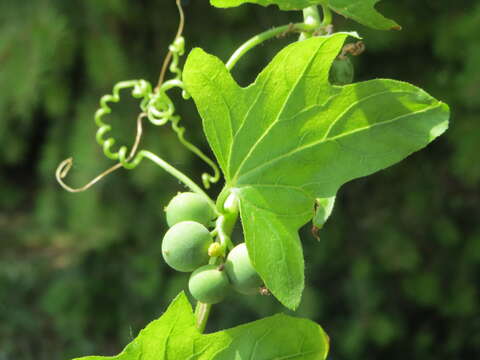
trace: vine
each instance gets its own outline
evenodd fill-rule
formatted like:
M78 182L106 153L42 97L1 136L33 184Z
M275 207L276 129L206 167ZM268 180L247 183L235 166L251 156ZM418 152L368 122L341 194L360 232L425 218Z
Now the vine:
M181 117L176 114L175 106L168 93L172 89L178 88L182 90L184 98L188 98L182 80L182 71L179 65L180 58L185 52L185 41L182 35L184 24L184 14L179 0L176 1L179 10L180 20L178 31L174 41L169 47L169 51L163 65L157 86L152 91L152 86L147 80L136 80L122 81L114 85L112 93L102 97L100 101L100 107L95 114L95 122L98 127L96 135L96 141L103 149L104 154L107 158L120 162L98 176L82 188L75 189L65 184L63 180L67 175L73 164L73 158L67 159L61 163L56 172L57 181L69 192L80 192L86 190L103 178L121 167L131 170L137 167L144 157L150 159L184 184L193 191L206 196L206 194L185 175L171 166L161 158L146 150L137 152L142 136L142 119L147 118L154 126L163 126L170 122L172 128L184 146L211 167L213 175L206 173L201 175L204 187L208 189L211 183L217 183L220 178L220 172L216 163L207 156L197 147L185 138L185 128L180 125ZM137 118L137 134L131 152L126 145L120 146L117 151L113 150L116 140L112 137L105 138L107 134L112 130L112 126L106 123L103 118L112 112L109 103L117 103L121 100L120 91L131 88L131 95L135 98L141 100L140 105L141 112ZM167 68L175 76L164 82Z
M116 359L134 360L142 356L158 359L225 359L255 357L258 342L268 338L269 344L282 343L281 352L273 345L263 349L265 358L305 358L325 359L329 349L328 337L319 325L307 320L281 315L267 318L229 330L203 335L213 305L223 300L231 290L244 295L272 295L285 306L293 310L299 305L304 285L304 260L298 232L301 226L311 221L315 238L333 211L337 192L344 183L390 166L427 145L448 128L449 107L413 85L392 80L374 80L354 84L354 68L348 56L358 56L366 50L356 33L333 32L333 11L366 25L381 30L399 29L399 25L378 13L371 2L352 7L340 5L339 0L210 0L214 6L233 7L248 2L263 5L276 4L281 10L302 10L304 21L275 27L252 37L239 47L225 63L200 49L191 50L183 67L179 64L185 53L184 25L185 19L180 0L176 0L180 18L177 33L164 60L156 87L145 80L121 81L114 86L111 94L102 97L94 119L98 128L96 139L106 157L117 163L81 188L75 189L65 184L64 180L72 166L72 158L62 161L55 175L62 186L70 192L84 191L119 168L135 169L146 157L192 190L175 196L165 209L169 228L162 241L162 255L167 264L180 272L191 272L188 291L198 301L194 311L183 293L176 298L162 317L149 325ZM151 151L139 149L143 132L142 122L146 119L155 126L171 125L180 143L212 169L201 176L203 188L179 170ZM271 39L299 33L299 39L280 51L249 87L241 88L233 78L231 71L240 60L257 46ZM116 140L109 135L113 127L105 119L112 111L110 104L121 102L121 92L128 91L140 102L135 141L130 149L125 145L116 147ZM184 100L193 99L203 122L205 134L219 165L185 138L186 129L169 94L172 89L181 90ZM205 192L221 178L221 168L225 184L215 202ZM232 233L240 217L245 241L234 243ZM348 37L357 38L356 42L345 44ZM173 76L166 80L168 71Z

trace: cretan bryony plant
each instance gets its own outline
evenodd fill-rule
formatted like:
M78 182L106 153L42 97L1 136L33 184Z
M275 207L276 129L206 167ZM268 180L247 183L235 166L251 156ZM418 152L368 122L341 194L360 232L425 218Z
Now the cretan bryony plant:
M162 254L167 264L178 271L191 273L187 290L197 302L195 310L183 292L176 297L162 316L148 325L119 355L113 357L89 356L84 360L239 359L325 359L329 349L329 338L320 326L310 320L279 314L226 330L203 334L213 304L221 302L230 291L243 296L270 294L288 309L294 310L299 306L304 288L304 259L298 230L311 221L316 236L331 214L339 188L351 180L369 175L397 163L427 145L448 129L449 107L416 86L396 80L382 79L354 82L354 69L349 57L360 55L366 48L357 32L336 32L332 22L334 12L376 30L401 30L398 24L380 14L375 8L377 0L210 0L212 6L228 8L250 3L264 6L275 5L282 11L302 11L304 21L276 27L254 36L241 45L226 62L195 47L182 62L185 51L185 40L182 35L185 22L181 4L177 1L180 17L180 25L160 72L158 83L154 86L146 80L123 81L113 86L112 94L102 97L94 119L98 126L97 141L106 156L117 163L82 188L74 189L65 184L65 178L74 160L66 159L57 169L57 179L64 188L72 192L83 191L118 168L134 169L145 159L151 160L184 184L187 190L176 195L166 207L166 219L170 228L163 239ZM211 172L200 175L200 185L156 154L140 146L144 120L156 126L170 125L183 145L211 168ZM299 35L277 54L248 87L239 86L231 72L235 65L256 46L276 36ZM108 121L112 103L119 102L127 89L140 103L134 146L118 146L110 134L112 127ZM216 161L212 160L188 139L169 92L180 89L186 101L193 101L203 122L203 129ZM215 199L206 194L210 184L224 181L223 189ZM234 243L231 234L237 222L241 223L244 241Z

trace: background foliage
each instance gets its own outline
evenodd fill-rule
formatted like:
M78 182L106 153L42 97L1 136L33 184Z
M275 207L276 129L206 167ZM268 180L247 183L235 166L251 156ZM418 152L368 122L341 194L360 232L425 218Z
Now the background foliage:
M115 0L70 2L58 0L0 1L0 241L0 360L58 360L90 353L115 354L149 321L159 316L173 297L185 286L187 278L168 269L161 260L160 241L166 227L163 208L181 185L147 162L133 172L119 171L86 193L72 195L61 190L52 176L59 161L73 154L76 165L67 181L80 186L109 165L94 141L93 115L100 96L110 91L116 81L133 78L156 79L167 45L176 31L177 17L173 1L144 0L140 1ZM302 238L306 255L308 287L298 315L310 317L322 324L332 339L331 359L471 359L480 347L479 288L480 268L480 166L478 162L480 125L478 118L480 107L480 44L475 31L480 28L480 4L470 1L384 1L380 4L383 12L403 25L403 32L380 32L367 29L337 16L334 21L338 29L357 29L365 38L367 52L355 60L358 80L380 77L401 79L422 87L451 105L453 117L450 131L428 148L385 172L347 184L340 192L336 208L318 243L306 227ZM225 60L243 40L271 26L300 20L302 15L249 5L229 10L214 9L205 1L185 1L188 46L201 46ZM209 330L229 327L283 310L271 297L246 298L233 296L214 310ZM147 127L145 145L195 177L203 168L179 144L170 130ZM276 40L259 48L241 62L234 72L241 83L249 83L286 40ZM134 101L116 107L114 133L126 142L133 140L135 110ZM183 103L178 95L180 112L189 126L189 137L205 147L198 116L191 101Z

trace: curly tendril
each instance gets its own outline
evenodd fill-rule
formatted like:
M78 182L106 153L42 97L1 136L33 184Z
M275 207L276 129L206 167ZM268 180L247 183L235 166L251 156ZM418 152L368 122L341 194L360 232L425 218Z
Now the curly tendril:
M179 116L171 118L172 124L172 128L177 134L179 140L186 148L197 156L210 166L215 173L212 175L205 173L202 174L202 182L205 188L209 189L211 184L219 181L220 177L220 172L218 166L213 161L194 145L185 139L184 134L186 130L185 128L179 125L180 117Z
M181 5L181 0L176 0L176 4L178 9L180 19L174 43L169 47L169 51L166 56L164 60L159 78L156 89L158 89L164 81L168 66L173 56L172 47L178 39L182 38L183 30L184 30L185 18L182 6ZM177 44L178 45L182 45L182 40ZM183 44L184 46L184 39ZM177 53L180 54L180 52Z
M60 163L56 171L56 178L58 183L66 190L73 193L82 192L87 190L97 183L99 181L111 173L125 166L126 162L128 166L130 166L129 161L134 157L133 166L139 163L145 154L137 153L138 147L140 143L143 131L142 120L146 115L145 113L141 113L137 119L137 131L135 141L133 145L129 155L125 163L118 163L106 170L82 187L78 188L73 188L67 185L63 180L66 177L73 166L73 158L69 158Z
M118 103L120 100L120 91L124 89L133 88L131 93L134 98L142 99L140 107L143 109L148 107L149 97L151 90L151 86L146 80L132 80L117 83L114 87L112 94L103 96L100 101L100 107L95 114L95 123L99 128L96 134L96 140L99 145L103 147L103 151L106 157L112 160L117 160L126 168L132 168L137 165L134 160L133 163L129 163L131 157L127 156L128 150L127 146L121 146L118 151L113 151L112 149L116 141L113 137L104 138L112 130L112 126L104 122L103 118L112 112L112 110L108 103ZM145 117L142 112L139 117L140 119Z
M200 192L205 195L202 190L192 185L192 181L179 172L170 168L164 160L145 150L137 152L142 134L142 119L147 118L154 126L162 126L170 122L173 129L181 143L190 151L211 167L213 174L202 173L202 183L207 190L212 183L218 182L220 178L220 171L216 163L212 160L193 144L185 139L185 128L179 125L181 118L176 112L175 105L168 93L172 89L177 88L182 90L182 95L185 99L189 98L182 80L182 70L179 66L180 57L185 54L185 40L182 35L184 26L184 14L179 0L176 1L180 16L179 27L174 41L169 47L169 51L163 63L161 72L157 86L153 90L151 84L145 80L136 80L122 81L114 85L112 93L104 96L100 99L100 107L95 114L95 122L98 127L96 134L96 141L103 148L103 152L106 157L119 162L100 174L83 187L76 189L70 187L64 183L64 179L72 167L74 159L70 158L63 161L58 167L56 173L57 180L63 188L71 192L85 191L104 177L120 168L133 169L146 157L155 162L174 176L180 176L183 182L190 188L194 187L196 192ZM120 92L127 89L131 89L131 94L134 98L139 99L141 112L137 119L137 133L135 141L130 151L124 144L115 150L116 139L107 134L112 131L112 126L104 121L105 117L113 112L109 104L121 102ZM174 75L172 79L164 81L168 69Z

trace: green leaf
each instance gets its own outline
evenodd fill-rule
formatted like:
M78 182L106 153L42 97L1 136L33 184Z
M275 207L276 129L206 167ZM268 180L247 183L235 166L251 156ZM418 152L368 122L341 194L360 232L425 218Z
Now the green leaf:
M194 340L199 334L195 327L195 322L191 306L184 293L182 293L174 299L167 310L159 319L152 322L144 329L140 332L136 339L131 342L119 355L111 357L95 356L91 356L80 358L83 360L130 360L136 359L149 360L174 359L189 359L192 355L193 351L200 351L200 349L195 349L195 344Z
M309 6L318 4L323 3L328 0L210 0L211 4L214 6L223 8L236 7L241 5L245 3L251 3L261 5L263 6L276 5L282 10L300 10Z
M287 359L300 358L306 360L325 360L329 348L328 337L319 325L306 319L295 318L281 314L266 318L230 329L206 335L201 334L195 327L195 318L190 304L184 293L181 293L171 304L165 313L158 319L150 323L119 355L110 357L96 356L91 356L75 359L76 360L198 360Z
M329 0L329 7L336 12L348 18L350 18L366 26L379 30L401 30L401 26L394 21L385 17L376 10L375 5L381 0Z
M185 66L184 79L188 92L192 95L203 121L205 133L225 175L227 189L237 194L240 202L240 212L247 245L252 262L271 292L286 306L293 309L299 304L304 284L304 264L298 229L312 218L315 199L333 197L343 184L353 179L368 175L392 165L425 146L448 128L449 108L418 88L403 82L379 79L343 86L331 86L328 81L330 66L342 47L347 35L339 33L328 37L317 37L292 44L283 49L261 73L253 84L245 88L239 86L219 59L196 48L190 53Z
M218 7L226 8L239 6L245 3L251 3L265 6L272 5L276 5L282 10L300 10L310 6L319 4L328 5L334 11L348 18L350 18L366 26L380 30L401 30L401 26L394 21L385 17L376 10L375 5L381 0L210 0L212 5Z
M220 348L216 343L224 343L230 339L229 345L218 350L213 358L208 357L208 359L223 360L242 360L253 359L257 360L284 359L323 360L327 357L329 346L329 338L319 325L309 320L290 317L282 314L272 316L247 324L206 336L204 342L215 345L215 349Z

